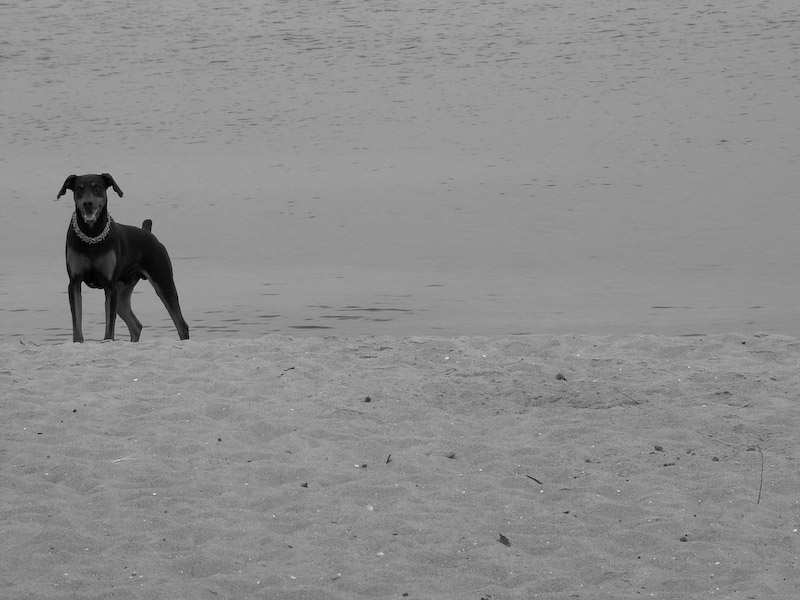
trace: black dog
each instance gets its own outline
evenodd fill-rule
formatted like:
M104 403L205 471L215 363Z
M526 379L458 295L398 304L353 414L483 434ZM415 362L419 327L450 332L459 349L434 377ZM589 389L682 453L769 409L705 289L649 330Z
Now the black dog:
M88 287L105 290L105 339L113 340L117 313L128 326L132 342L138 341L142 330L142 325L131 310L131 293L140 279L149 279L176 326L180 339L189 339L189 328L182 315L174 282L171 262L166 249L150 231L153 222L145 220L141 228L116 223L108 213L106 189L111 186L121 198L123 193L109 173L98 175L70 175L64 183L56 199L73 190L75 209L66 239L66 265L69 277L68 292L72 317L74 342L83 342L81 282L87 283Z

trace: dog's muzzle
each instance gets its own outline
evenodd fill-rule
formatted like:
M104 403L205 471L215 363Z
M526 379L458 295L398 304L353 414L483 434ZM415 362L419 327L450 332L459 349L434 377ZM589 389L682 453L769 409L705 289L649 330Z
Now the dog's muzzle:
M81 206L80 209L81 216L86 223L91 226L95 224L99 217L101 212L102 206L88 205L90 206Z

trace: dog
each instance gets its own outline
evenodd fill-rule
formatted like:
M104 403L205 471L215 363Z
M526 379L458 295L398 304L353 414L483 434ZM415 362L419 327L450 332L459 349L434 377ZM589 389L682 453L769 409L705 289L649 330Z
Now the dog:
M57 196L57 200L69 190L73 192L75 208L66 238L66 266L69 278L68 292L73 326L73 342L83 342L81 284L85 283L91 288L105 290L105 340L114 340L116 315L120 316L129 329L131 341L138 342L143 326L131 310L131 295L136 284L142 279L149 280L173 320L180 339L189 339L189 328L182 314L174 281L172 265L166 249L151 232L152 220L145 220L141 228L116 223L107 211L107 190L110 186L121 198L124 194L109 173L68 176Z

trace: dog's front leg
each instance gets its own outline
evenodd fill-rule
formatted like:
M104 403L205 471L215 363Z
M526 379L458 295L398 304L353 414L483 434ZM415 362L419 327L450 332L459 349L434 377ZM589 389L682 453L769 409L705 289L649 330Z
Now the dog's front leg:
M82 333L82 305L81 282L77 281L71 280L68 287L68 294L72 318L73 332L73 343L81 343L85 341Z
M118 298L118 294L115 286L112 284L105 288L105 313L106 319L105 340L114 340L115 326L117 312Z

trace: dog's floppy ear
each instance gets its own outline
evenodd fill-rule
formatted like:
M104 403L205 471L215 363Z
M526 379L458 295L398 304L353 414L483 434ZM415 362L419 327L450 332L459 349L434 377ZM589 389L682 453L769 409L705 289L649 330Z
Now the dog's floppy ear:
M65 194L67 190L73 190L74 181L77 176L74 174L68 176L65 181L61 189L58 194L56 199L58 200L61 196Z
M118 196L122 197L123 193L114 180L112 176L108 173L102 173L101 176L105 182L107 187L111 186L118 195Z

